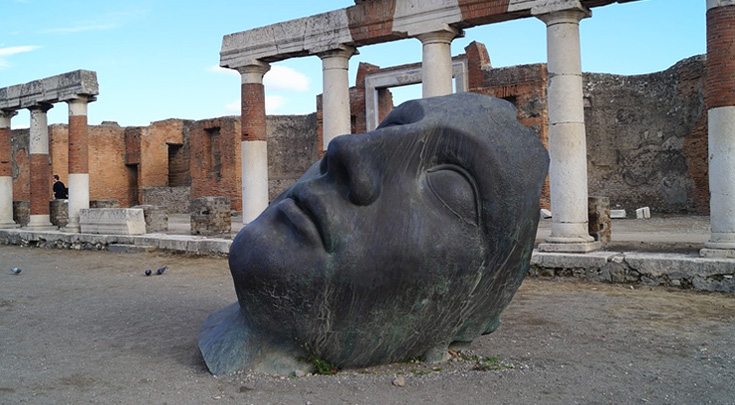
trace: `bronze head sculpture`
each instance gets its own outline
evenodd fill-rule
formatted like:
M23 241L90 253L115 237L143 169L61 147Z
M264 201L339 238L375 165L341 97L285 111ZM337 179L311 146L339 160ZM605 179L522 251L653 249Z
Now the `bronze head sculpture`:
M417 358L433 361L441 359L451 344L470 342L480 335L492 332L498 325L500 312L506 307L528 270L539 215L538 202L548 165L548 155L534 133L517 122L515 109L506 101L469 93L406 102L393 110L377 129L365 134L339 136L330 143L326 155L237 235L230 250L229 263L239 303L214 314L205 322L198 345L211 372L217 374L249 369L279 373L308 368L308 358L321 358L339 367L357 367Z

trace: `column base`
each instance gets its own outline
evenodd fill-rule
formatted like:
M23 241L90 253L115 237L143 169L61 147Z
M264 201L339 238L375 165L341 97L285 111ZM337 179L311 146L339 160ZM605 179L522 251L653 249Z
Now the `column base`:
M699 251L701 257L714 258L731 258L735 259L735 248L729 249L720 249L708 248L704 248Z
M14 222L11 222L7 223L0 223L0 229L10 229L19 228L20 226L20 225Z
M30 230L43 231L47 231L58 230L58 228L51 223L49 215L31 215L26 229Z
M552 243L548 242L539 244L537 248L539 251L546 252L571 253L586 253L598 250L603 246L600 241L592 241L591 242L561 243Z
M81 228L78 224L74 225L68 223L65 227L58 229L62 232L67 233L81 233Z

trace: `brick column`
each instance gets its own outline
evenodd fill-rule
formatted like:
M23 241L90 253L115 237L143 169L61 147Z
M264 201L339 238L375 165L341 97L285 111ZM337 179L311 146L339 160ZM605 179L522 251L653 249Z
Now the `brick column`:
M49 149L49 140L47 118L47 112L53 105L44 103L28 107L31 113L29 154L30 158L30 218L27 228L42 230L50 230L57 229L50 223L50 209L49 204L52 191L50 184Z
M710 219L711 233L709 241L705 243L705 248L700 251L702 256L723 257L735 257L735 0L707 0L707 71L705 87L705 97L708 114L709 182L710 194Z
M259 216L269 203L268 194L268 170L266 128L265 95L263 83L263 76L269 70L270 65L260 62L236 68L241 74L242 83L241 88L241 156L242 202L242 218L243 224L247 224Z
M547 24L547 66L549 78L548 87L548 128L549 136L551 208L553 212L551 234L538 248L543 251L572 252L581 253L599 249L601 244L588 234L588 196L586 142L583 101L579 29L579 21L588 16L590 12L581 8L554 11L537 16Z
M0 110L0 228L14 228L19 226L13 220L13 195L12 172L12 156L11 133L11 118L18 113L14 111L8 111Z
M322 98L323 134L322 151L326 151L328 145L335 136L351 133L351 120L349 87L348 68L349 58L356 53L355 48L344 46L338 49L326 51L317 55L322 59L323 71L323 94Z
M417 37L422 43L422 98L438 96L448 95L453 93L452 79L453 76L452 71L451 45L452 40L458 35L459 32L447 26L446 30L431 32L418 35Z
M63 230L67 232L80 232L79 217L80 210L89 208L89 181L88 158L88 129L87 108L90 98L83 96L78 97L67 101L69 112L68 149L68 185L69 190L68 211L68 223Z

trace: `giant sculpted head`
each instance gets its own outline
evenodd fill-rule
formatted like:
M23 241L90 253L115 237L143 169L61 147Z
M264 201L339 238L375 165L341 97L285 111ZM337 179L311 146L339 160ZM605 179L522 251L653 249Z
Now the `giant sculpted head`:
M439 360L453 343L466 343L498 327L500 311L507 305L528 270L539 215L538 202L548 165L548 155L534 133L517 122L515 109L506 101L469 93L406 102L393 110L377 129L366 134L338 136L329 145L326 154L235 238L228 259L239 303L210 316L200 335L200 348L210 371L216 374L248 369L280 373L308 367L304 360L318 357L340 367L364 366L416 358Z

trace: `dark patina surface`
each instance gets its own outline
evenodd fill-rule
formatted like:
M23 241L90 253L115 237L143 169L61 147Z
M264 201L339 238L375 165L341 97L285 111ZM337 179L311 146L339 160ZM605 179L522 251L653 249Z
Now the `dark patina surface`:
M406 102L395 109L374 132L336 137L330 144L325 156L238 234L230 250L229 264L239 302L209 317L202 330L198 344L211 373L220 374L246 369L283 374L298 370L309 370L309 359L322 359L338 367L357 367L420 358L431 362L444 359L449 346L467 343L499 326L499 314L506 307L527 272L539 216L538 198L548 167L548 155L533 132L518 123L514 108L506 101L469 93Z

